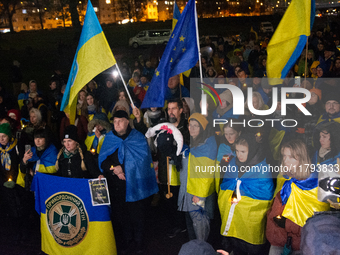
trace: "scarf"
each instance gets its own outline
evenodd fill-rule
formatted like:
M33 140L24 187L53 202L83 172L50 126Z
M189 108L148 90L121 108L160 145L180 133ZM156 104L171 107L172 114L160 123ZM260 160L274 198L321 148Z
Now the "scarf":
M68 158L68 159L72 157L76 154L78 153L78 148L75 148L77 149L73 152L69 152L71 151L66 150L66 147L63 152L64 158Z
M17 140L12 138L12 140L8 143L4 149L0 146L1 160L1 164L4 168L6 171L10 171L11 165L11 159L9 153L16 145L17 144Z
M96 105L92 104L94 105L91 105L87 106L88 112L90 113L94 113L96 110Z

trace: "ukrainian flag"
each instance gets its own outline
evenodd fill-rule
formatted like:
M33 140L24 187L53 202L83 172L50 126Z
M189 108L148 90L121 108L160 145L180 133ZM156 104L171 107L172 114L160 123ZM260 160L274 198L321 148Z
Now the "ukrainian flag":
M172 29L173 31L175 27L181 15L181 14L178 7L176 0L174 3L173 16L172 25Z
M298 180L294 178L286 179L280 192L282 200L282 205L285 205L282 215L292 221L296 224L302 227L304 226L308 218L312 217L315 212L330 211L330 204L318 201L317 195L318 193L318 185L317 172L313 172L310 177L305 180Z
M90 81L96 76L102 72L116 64L116 62L96 15L90 0L88 0L87 9L84 24L75 57L74 58L61 106L61 111L65 111L69 116L71 124L74 124L76 111L77 97L78 92Z
M70 254L74 255L79 254L95 254L108 255L117 254L116 248L115 239L110 218L110 209L108 205L92 206L90 188L88 179L67 178L37 173L34 178L32 184L32 189L35 193L35 209L40 214L41 220L41 235L42 251L46 253L55 255Z
M214 136L210 136L205 142L205 143L199 146L191 148L190 151L188 163L188 169L187 192L190 194L200 197L207 197L214 193L215 189L215 170L216 164L217 146L216 141Z
M273 36L268 45L267 50L268 54L267 61L267 75L270 80L270 84L274 85L282 83L281 80L285 78L292 67L300 56L307 42L307 39L310 34L311 29L313 25L315 14L315 0L308 1L304 0L293 0L286 11Z
M254 245L259 245L266 242L265 232L266 220L266 214L271 206L274 190L274 184L271 178L271 173L264 171L262 173L262 169L269 169L265 159L261 162L254 166L247 172L243 174L241 178L238 178L238 174L239 168L236 164L236 158L233 158L229 164L230 170L225 173L218 195L218 203L221 215L222 224L221 227L221 235L240 239ZM232 195L237 189L237 183L240 183L239 187L240 199L236 205L232 205Z

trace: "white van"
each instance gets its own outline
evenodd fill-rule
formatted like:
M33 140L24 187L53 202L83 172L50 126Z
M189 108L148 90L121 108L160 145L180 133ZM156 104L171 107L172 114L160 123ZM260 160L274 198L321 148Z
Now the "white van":
M162 44L166 44L169 40L171 33L171 29L161 29L157 30L145 30L140 32L135 36L129 39L129 46L132 46L133 48L137 48L140 46L145 45Z
M274 31L274 30L273 26L271 22L261 22L260 27L260 31L263 33L271 32L272 34Z

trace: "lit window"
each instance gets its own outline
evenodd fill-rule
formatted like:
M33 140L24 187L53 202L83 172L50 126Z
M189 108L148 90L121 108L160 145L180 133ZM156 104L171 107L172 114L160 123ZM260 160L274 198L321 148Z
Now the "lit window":
M111 4L111 0L106 0L106 4Z
M27 10L26 9L22 9L22 13L25 14L27 14Z

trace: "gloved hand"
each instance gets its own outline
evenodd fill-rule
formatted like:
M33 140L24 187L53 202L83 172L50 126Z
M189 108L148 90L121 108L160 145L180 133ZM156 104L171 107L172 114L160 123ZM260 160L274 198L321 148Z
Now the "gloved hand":
M281 218L277 218L277 216L275 217L273 217L274 222L280 227L282 228L286 228L285 227L286 218L282 216L279 217Z
M13 181L8 181L4 183L3 186L5 186L7 188L11 188L11 189L15 187L15 182Z

